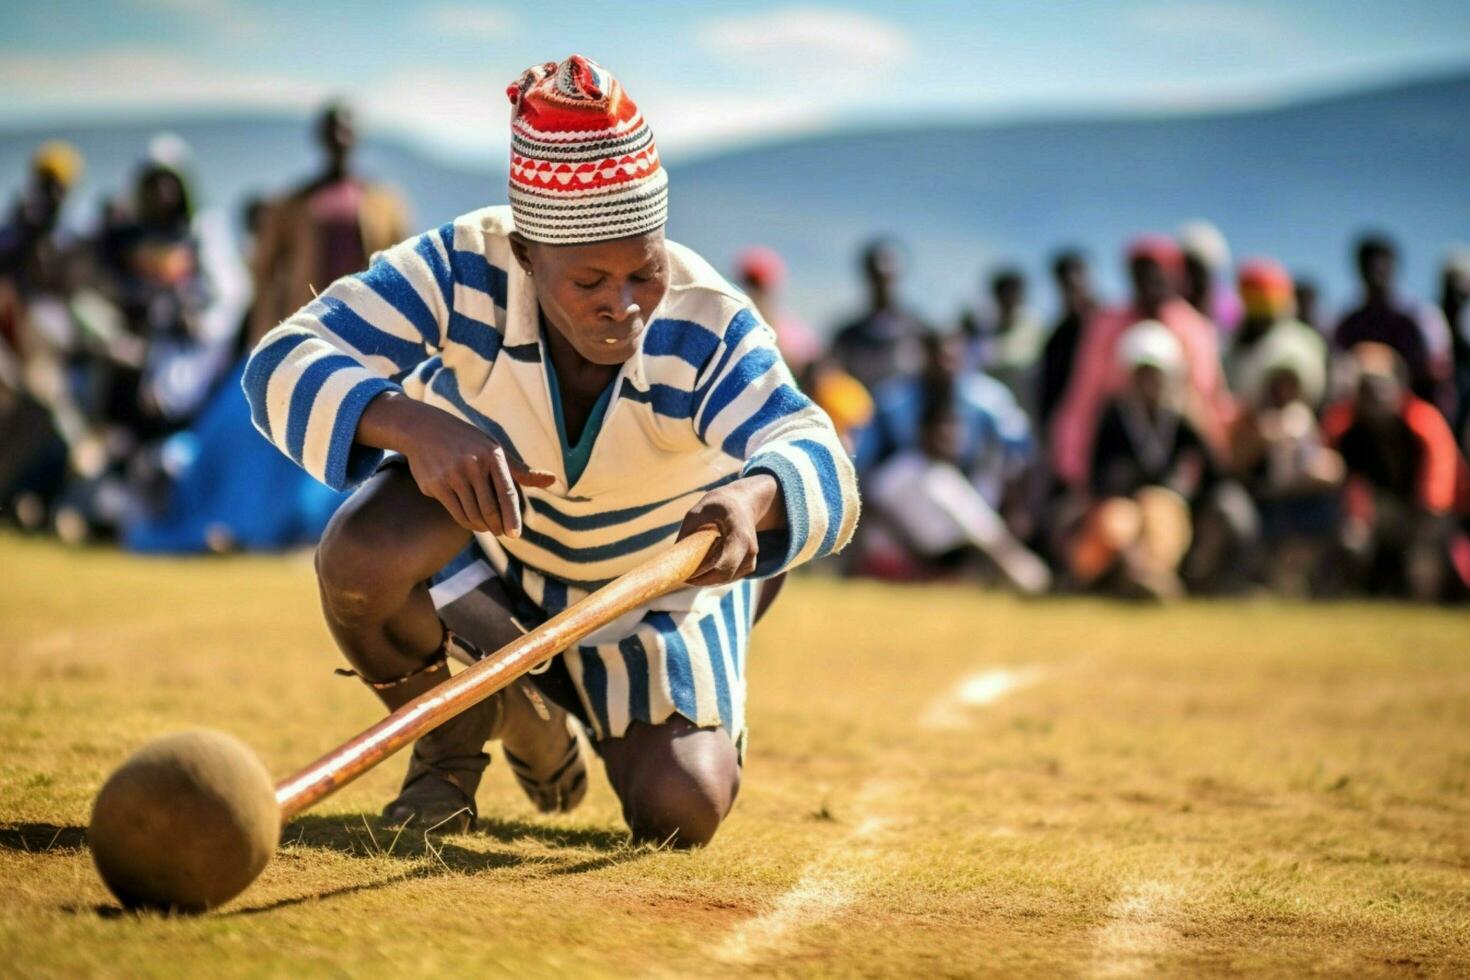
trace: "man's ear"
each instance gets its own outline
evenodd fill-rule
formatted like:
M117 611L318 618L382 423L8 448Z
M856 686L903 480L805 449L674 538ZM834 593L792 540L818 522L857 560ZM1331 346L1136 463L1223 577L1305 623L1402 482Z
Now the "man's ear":
M531 276L532 270L530 258L530 243L517 231L511 231L507 237L513 254L516 260L526 274Z

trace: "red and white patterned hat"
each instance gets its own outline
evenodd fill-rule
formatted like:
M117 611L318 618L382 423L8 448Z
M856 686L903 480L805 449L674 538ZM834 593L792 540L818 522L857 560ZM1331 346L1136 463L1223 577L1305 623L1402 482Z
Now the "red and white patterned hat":
M650 128L619 82L604 67L575 54L559 64L550 62L527 69L506 91L513 106L509 198L517 230L528 239L549 244L583 243L639 235L663 226L667 215L667 174L661 166Z

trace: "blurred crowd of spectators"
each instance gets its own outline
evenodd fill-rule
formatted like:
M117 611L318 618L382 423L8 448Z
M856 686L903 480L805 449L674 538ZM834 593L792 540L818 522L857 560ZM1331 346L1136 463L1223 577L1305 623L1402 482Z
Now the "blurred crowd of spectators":
M1344 315L1327 319L1312 285L1265 256L1233 264L1224 236L1207 222L1190 222L1173 235L1141 234L1124 251L1129 295L1112 302L1095 293L1084 253L1062 249L1050 263L1058 313L1050 324L1034 313L1023 272L1008 265L989 274L987 300L945 329L912 312L902 301L903 249L891 240L874 241L860 258L868 310L836 331L830 349L820 353L801 335L789 355L809 392L841 426L858 462L866 508L858 542L847 556L849 572L901 580L968 577L1004 583L1028 595L1064 589L1155 599L1191 593L1226 594L1265 588L1300 596L1384 594L1434 601L1463 598L1470 580L1470 474L1465 455L1470 392L1470 253L1454 250L1444 264L1438 304L1419 302L1396 283L1398 247L1384 234L1365 234L1353 247L1362 292ZM771 305L770 259L740 269L757 302ZM784 342L790 328L779 311L767 311Z
M1265 257L1233 263L1224 236L1207 222L1190 222L1173 235L1143 234L1126 248L1127 297L1098 296L1083 251L1063 249L1051 260L1056 316L1038 316L1025 274L1010 265L989 272L987 298L949 324L929 323L903 300L904 250L894 239L875 240L860 255L866 309L824 341L781 304L784 264L772 250L752 247L738 258L733 276L770 324L802 388L830 414L858 463L867 508L857 543L838 561L842 572L896 580L977 579L1032 595L1065 589L1150 598L1268 588L1297 595L1390 594L1445 601L1470 593L1470 471L1464 457L1470 412L1470 252L1453 252L1444 264L1438 303L1416 301L1397 286L1397 247L1386 235L1364 235L1354 246L1362 293L1342 317L1327 316L1311 283ZM284 547L313 542L341 497L314 483L255 433L238 384L245 354L264 331L310 299L311 287L365 267L371 255L410 233L398 195L354 172L352 116L335 105L318 122L324 164L311 182L246 206L247 254L237 251L224 216L194 206L188 148L173 137L153 141L130 189L107 202L91 236L72 237L58 219L83 163L71 146L50 142L35 152L28 183L0 229L0 510L27 529L51 528L70 542L114 537L135 550L176 552Z

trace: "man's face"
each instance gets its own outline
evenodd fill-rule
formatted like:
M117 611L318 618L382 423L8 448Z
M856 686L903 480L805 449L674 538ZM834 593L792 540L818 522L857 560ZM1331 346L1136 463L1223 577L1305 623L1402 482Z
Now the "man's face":
M1086 267L1079 263L1071 263L1062 268L1058 277L1058 283L1065 302L1074 307L1078 307L1084 304L1089 299L1090 293Z
M1166 299L1172 295L1173 289L1163 268L1153 258L1139 257L1131 263L1130 270L1134 291L1136 305L1142 311L1151 313Z
M893 292L902 273L902 260L896 249L888 246L878 246L866 257L864 268L865 276L871 289L887 295Z
M320 135L323 147L334 157L341 158L350 153L356 142L355 122L351 113L343 108L326 113L323 117L321 123Z
M527 241L524 248L538 300L549 322L585 360L602 365L619 365L633 355L649 319L668 289L669 269L663 233L661 229L643 235L589 244L555 246Z
M1132 376L1132 384L1140 400L1150 408L1156 408L1162 403L1166 385L1165 375L1158 367L1150 364L1143 364L1134 369Z
M1357 412L1359 419L1368 425L1376 427L1383 426L1398 415L1403 395L1402 388L1396 380L1383 374L1365 374L1359 381L1357 396Z
M1386 251L1374 250L1363 257L1360 270L1364 284L1369 288L1384 293L1391 287L1395 273L1395 260L1393 255Z

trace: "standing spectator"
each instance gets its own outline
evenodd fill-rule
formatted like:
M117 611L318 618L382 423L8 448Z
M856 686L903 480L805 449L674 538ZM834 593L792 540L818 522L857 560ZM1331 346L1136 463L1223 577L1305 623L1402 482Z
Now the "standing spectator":
M42 144L32 155L29 178L0 231L0 508L16 507L16 516L27 526L39 526L64 473L69 444L79 444L86 431L85 419L71 391L66 368L78 341L65 305L75 281L75 247L60 225L61 208L82 173L82 156L68 143L52 141Z
M1096 306L1086 260L1080 251L1069 249L1058 253L1052 261L1052 271L1060 302L1061 316L1051 330L1043 350L1037 404L1036 426L1038 433L1046 433L1071 379L1077 352L1084 329Z
M1409 389L1407 368L1393 347L1365 341L1350 351L1357 378L1355 393L1326 411L1322 427L1330 444L1341 453L1347 472L1340 543L1347 560L1351 583L1370 592L1405 591L1415 599L1433 601L1441 596L1458 482L1464 478L1464 462L1443 415Z
M1221 288L1221 282L1228 282L1231 260L1228 242L1218 228L1208 221L1195 220L1181 226L1178 233L1178 242L1184 256L1184 271L1183 298L1214 325L1224 335L1235 329L1241 318L1241 301L1227 288Z
M1026 280L1020 269L1008 266L997 270L990 278L992 309L989 316L967 315L964 320L965 333L971 338L970 366L987 374L1005 384L1030 419L1036 417L1036 388L1039 360L1047 338L1044 325L1026 305Z
M1217 476L1212 454L1187 414L1183 388L1187 365L1183 347L1174 332L1160 322L1146 320L1128 328L1117 345L1116 358L1128 381L1106 407L1092 449L1088 488L1090 503L1071 554L1071 572L1080 585L1116 588L1126 594L1162 598L1183 593L1178 569L1192 542L1192 509L1202 502Z
M1320 290L1316 281L1308 276L1299 274L1293 277L1295 285L1294 292L1297 319L1309 326L1320 335L1326 335L1329 325L1324 321L1321 309Z
M1454 387L1458 411L1455 421L1457 430L1463 430L1470 415L1470 247L1460 246L1452 250L1445 260L1441 275L1440 309L1451 336Z
M1356 248L1357 269L1363 286L1362 302L1339 322L1333 336L1334 349L1345 352L1364 342L1380 343L1392 348L1403 361L1411 388L1418 397L1435 405L1450 418L1454 416L1450 381L1451 341L1448 328L1440 311L1432 306L1401 299L1394 291L1398 257L1395 245L1386 236L1371 234L1360 239Z
M1191 305L1178 297L1178 286L1183 276L1183 257L1177 245L1166 236L1148 235L1132 243L1127 254L1133 294L1130 306L1096 313L1082 336L1068 390L1053 420L1050 452L1057 477L1075 488L1085 482L1099 417L1108 399L1126 386L1129 376L1118 360L1118 343L1129 327L1148 318L1162 323L1181 345L1184 360L1183 397L1204 438L1213 447L1223 447L1225 427L1233 410L1221 368L1216 331Z
M1293 316L1295 296L1292 280L1283 266L1271 259L1252 259L1241 264L1237 283L1245 311L1240 326L1231 340L1225 360L1226 376L1232 390L1240 397L1246 394L1248 380L1261 377L1260 358L1283 343L1292 344L1314 352L1319 366L1314 370L1311 388L1321 397L1321 378L1325 375L1327 356L1326 343L1317 332ZM1279 339L1284 334L1294 335L1294 340L1286 341ZM1308 402L1309 407L1315 411L1316 402Z
M317 132L325 157L324 168L317 177L271 204L264 216L256 249L254 271L256 298L248 347L253 346L260 336L313 299L316 293L340 277L366 269L370 256L395 244L408 236L406 208L395 189L366 180L354 171L352 157L357 138L353 114L347 106L334 103L321 114Z
M924 329L919 319L900 307L897 292L902 273L903 260L899 247L892 240L880 239L868 245L862 253L862 270L868 293L868 311L838 330L833 343L832 352L840 366L870 391L893 376L910 375L917 370L920 358L920 337Z
M785 283L787 272L785 264L778 253L764 246L753 246L742 251L737 259L737 279L757 310L776 333L778 350L794 374L799 378L821 353L821 344L804 321L784 307L777 296Z

